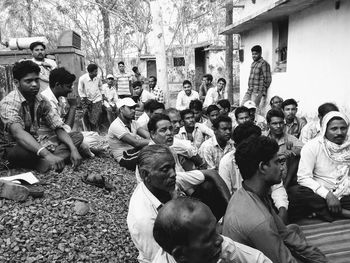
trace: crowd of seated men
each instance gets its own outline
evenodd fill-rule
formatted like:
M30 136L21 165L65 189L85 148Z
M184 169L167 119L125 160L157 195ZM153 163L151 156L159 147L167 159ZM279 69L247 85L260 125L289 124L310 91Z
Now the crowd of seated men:
M140 81L133 82L129 89L134 95L115 96L115 117L109 116L110 125L107 136L112 156L120 166L134 172L137 184L130 200L127 222L131 237L139 253L139 262L255 262L328 262L319 249L309 244L297 223L302 219L316 217L330 222L342 217L350 217L350 142L348 138L349 119L332 103L323 103L318 109L319 120L307 123L305 118L297 116L298 104L294 99L284 100L276 95L270 102L271 108L264 117L258 114L259 110L253 101L247 101L232 112L230 102L223 98L226 83L225 79L219 79L216 86L210 84L205 96L194 91L189 80L183 82L184 92L180 93L175 108L166 108L153 92L158 89L156 79L152 78L153 90L145 92ZM39 81L40 68L32 61L26 60L14 64L13 75L16 88L0 102L0 135L3 157L14 167L24 167L34 169L44 173L51 169L61 171L68 162L77 167L86 158L93 156L81 132L72 132L76 101L68 99L68 110L64 109L61 98L67 97L71 91L75 76L62 67L50 71L48 88L41 91ZM0 181L1 190L1 196L20 201L27 195L25 187ZM90 74L81 90L89 98L89 89L93 89L95 76ZM86 182L99 184L100 178L86 177ZM94 92L101 91L97 80ZM137 111L139 118L134 120ZM13 194L4 196L4 192Z

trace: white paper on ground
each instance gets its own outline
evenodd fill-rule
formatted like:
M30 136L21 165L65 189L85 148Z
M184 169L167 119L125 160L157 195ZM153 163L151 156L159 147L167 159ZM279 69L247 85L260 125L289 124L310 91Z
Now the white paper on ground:
M26 172L28 173L24 173L16 175L4 177L0 177L0 181L1 180L11 181L15 183L20 182L16 180L23 180L29 183L30 184L34 184L39 182L39 181L34 175L32 172Z

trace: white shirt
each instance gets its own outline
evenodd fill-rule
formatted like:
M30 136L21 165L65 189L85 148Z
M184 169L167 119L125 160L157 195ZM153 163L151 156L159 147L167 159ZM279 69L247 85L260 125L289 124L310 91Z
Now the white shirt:
M78 87L78 93L81 99L82 98L86 98L94 103L96 103L102 100L102 92L101 94L102 88L102 84L101 80L97 77L95 77L92 81L89 75L89 73L86 73L79 78Z
M206 95L203 105L204 108L208 107L209 105L216 104L220 99L224 99L224 89L223 89L219 92L217 87L213 87L209 89Z
M57 68L57 65L55 61L51 59L44 58L44 61L40 61L35 59L36 58L32 58L32 61L38 65L39 65L40 69L40 75L39 73L40 81L40 89L42 90L46 90L44 89L49 88L49 77L50 73L53 69ZM50 65L49 67L47 66L43 66L43 63L46 63Z
M147 126L150 119L146 112L143 112L141 116L137 119L136 124L137 122L138 126L146 130L147 131L148 131L148 127Z
M320 122L319 120L315 121L312 121L307 123L301 130L299 139L304 143L305 143L311 140L319 135L321 131Z
M193 140L192 144L198 149L199 149L201 145L205 140L207 138L213 137L214 135L214 131L205 125L201 123L195 123L195 125L194 129L192 133ZM174 136L179 139L188 140L187 133L185 128L184 126L180 128L179 133Z
M137 131L139 127L137 123L133 120L131 123L131 132L129 129L123 122L118 116L111 124L108 130L108 136L107 134L108 142L114 158L119 162L121 160L124 151L134 148L130 144L126 143L121 140L125 135L129 134L135 137L137 137Z
M316 137L304 145L301 151L301 156L297 175L299 184L309 188L325 199L329 191L332 191L334 195L340 199L344 196L350 194L350 189L349 176L344 176L339 174L338 171L344 169L344 174L347 169L349 173L350 164L346 165L342 164L338 164L331 160L326 154L321 143L322 137Z
M109 87L107 83L106 83L102 85L102 94L106 97L107 101L104 100L103 105L108 108L112 107L116 107L116 102L117 102L119 98L117 94L117 92L114 86L110 87Z
M155 96L155 95L144 89L143 90L140 97L140 101L143 103L144 103L148 100L157 98Z
M235 162L235 149L223 156L220 162L219 167L219 172L218 170L220 176L226 184L229 190L231 195L239 189L242 188L242 183L243 179L242 178L238 167ZM289 203L288 196L282 182L272 186L271 189L271 196L276 207L278 209L281 207L285 207L287 210Z
M130 200L127 218L127 224L132 239L139 252L138 258L139 262L151 262L160 248L153 237L153 226L158 213L158 209L162 204L148 189L142 181L137 186L132 195ZM193 177L189 177L187 173L176 173L176 186L184 190L188 190L195 185L201 184L204 180L204 176L200 171L196 171L196 174L192 173Z
M191 90L191 94L188 96L185 92L184 90L183 90L178 93L176 103L176 109L180 111L184 110L189 108L189 105L192 100L194 100L199 99L199 95L197 91L193 90Z
M258 250L234 241L227 237L222 236L223 240L221 247L221 254L218 263L238 263L236 262L243 263L272 263L272 261L266 257L263 253ZM161 248L156 255L152 263L176 263L175 259Z

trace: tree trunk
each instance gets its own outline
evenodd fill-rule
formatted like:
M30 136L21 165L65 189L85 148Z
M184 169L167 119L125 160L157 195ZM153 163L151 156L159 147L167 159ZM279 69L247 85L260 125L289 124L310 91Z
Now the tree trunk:
M110 30L110 23L109 14L107 9L101 6L99 6L100 11L102 16L103 25L104 35L104 49L103 47L104 52L105 64L106 75L108 74L112 74L113 72L113 68L114 62L112 59L110 47L110 37L111 39Z
M155 48L156 46L156 50L155 54L156 56L157 78L157 85L163 90L164 94L165 104L167 108L169 104L169 95L170 97L167 78L167 69L166 50L164 38L163 25L162 13L160 3L159 5L159 0L151 1L151 9L153 20L152 19L153 25L153 29L157 37L157 43L152 43Z
M225 36L226 42L226 65L227 91L228 99L232 106L233 100L233 49L233 35L231 34ZM231 3L227 3L226 6L226 26L232 24L233 15L232 4L232 0Z
M28 25L27 29L28 37L31 37L33 33L33 22L32 5L32 0L27 0L27 6L26 10L27 8L28 20Z

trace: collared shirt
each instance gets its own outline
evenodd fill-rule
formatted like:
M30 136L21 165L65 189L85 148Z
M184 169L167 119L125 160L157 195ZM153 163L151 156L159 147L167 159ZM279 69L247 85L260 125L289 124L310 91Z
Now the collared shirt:
M48 88L41 92L41 96L50 102L51 108L57 115L61 117L62 121L65 122L65 118L69 110L69 106L64 97L59 97L59 99L57 99L51 89L52 88ZM45 125L43 125L38 129L38 134L40 134L44 135L45 134L50 135L54 135L54 131ZM69 125L65 124L64 123L63 127L66 132L71 132L71 128Z
M132 239L139 252L138 258L139 262L151 262L160 248L159 246L153 237L153 226L158 213L158 209L162 204L148 189L142 181L137 186L132 195L130 200L127 218L127 224ZM194 186L204 182L204 175L199 171L191 171L191 178L188 173L176 173L176 187L184 191L188 190Z
M92 81L89 75L89 73L86 73L79 78L78 87L78 93L81 99L82 98L86 98L90 101L94 103L96 103L102 100L102 94L101 92L102 84L101 80L97 77L95 77Z
M224 89L223 89L220 91L219 92L217 87L213 87L209 89L206 95L203 105L204 108L208 107L209 105L216 104L219 100L224 99Z
M276 139L271 136L270 131L267 131L263 134L271 138L275 139L279 147L278 155L283 155L287 150L291 150L295 155L295 156L299 156L300 152L304 145L301 141L294 136L286 133L284 131L283 136L276 140ZM287 162L283 162L283 169L282 176L283 182L286 178L287 172ZM287 149L287 147L290 142L293 146L289 149Z
M139 127L136 121L132 120L131 125L130 123L131 129L131 130L126 126L122 120L118 117L113 121L108 130L108 143L111 149L114 158L119 162L121 160L124 151L128 150L133 148L130 144L126 143L121 140L124 136L128 134L134 137L137 137L137 131Z
M234 263L238 262L243 263L268 263L272 261L267 258L264 254L257 250L242 244L232 241L229 237L222 236L223 240L221 247L221 253L219 258L218 263ZM154 259L152 263L176 263L175 259L170 255L162 249L160 249Z
M210 137L214 136L214 134L213 130L212 130L203 124L201 123L195 123L195 125L194 129L192 133L193 140L192 142L194 146L198 149L199 149L201 145L204 141L206 136ZM182 127L181 127L178 134L174 136L177 138L180 139L188 140L188 137L187 132L184 126Z
M297 138L299 138L300 134L300 133L302 129L307 123L306 119L305 118L301 118L295 117L293 120L293 122L289 124L287 122L285 125L285 129L286 133L290 134L296 137Z
M234 142L231 140L228 141L224 149L221 148L217 141L216 136L214 136L208 139L209 140L204 141L199 150L199 155L206 161L208 165L208 169L218 169L221 158L227 153L233 150L234 148Z
M129 96L131 95L130 90L130 82L132 78L132 75L126 72L122 73L119 72L116 76L117 90L118 95L123 95L123 96L127 95Z
M191 94L188 96L185 92L184 90L183 90L178 93L176 103L176 109L180 111L184 110L189 108L189 105L192 100L194 100L199 99L199 95L197 91L193 90L191 90Z
M164 103L165 99L164 101L164 94L162 89L157 86L155 86L152 91L150 92L154 95L156 100L161 103Z
M213 125L211 121L209 120L211 119L208 119L206 120L202 123L208 127L208 128L213 129Z
M269 87L272 81L270 65L261 57L258 61L253 61L251 65L250 75L249 78L248 82L248 86L253 88L257 86L259 91L266 91Z
M299 139L304 143L306 143L319 135L321 131L320 123L318 119L317 121L313 121L306 124L301 130Z
M104 99L103 105L108 108L112 107L116 107L116 102L117 102L119 98L116 90L114 86L109 87L107 83L106 83L102 85L102 93L105 97L107 100L106 102Z
M140 127L146 130L147 131L148 131L148 127L147 126L150 119L147 113L145 112L143 112L140 117L136 120L136 122L138 125Z
M219 166L219 174L227 186L229 190L231 195L235 192L242 187L242 182L243 180L238 167L235 161L235 148L232 151L224 155L221 160ZM282 207L288 208L289 202L287 193L283 185L282 180L281 183L271 186L271 197L273 201L276 208L278 209Z
M282 262L295 263L299 262L294 257L291 252L292 249L294 254L298 254L299 257L308 260L302 262L327 262L325 256L313 247L308 244L302 234L297 234L302 230L296 225L287 227L276 213L270 203L268 196L264 202L258 195L242 186L232 197L227 208L224 219L223 230L223 235L230 237L234 241L241 243L259 250L274 262Z
M21 124L24 130L31 134L37 141L43 145L45 143L39 135L38 131L41 126L45 124L52 130L56 130L58 128L62 128L64 124L60 116L53 111L49 102L43 99L39 93L36 97L34 104L34 120L30 113L30 109L28 103L18 89L15 89L6 96L0 103L0 144L5 145L14 145L15 141L10 132L10 126L15 123Z
M326 198L329 191L330 191L340 199L344 196L350 194L350 187L349 176L344 176L347 170L349 174L350 164L345 165L336 163L327 156L321 142L322 138L317 136L306 144L301 151L301 156L299 164L299 168L297 174L299 184L312 189L315 193L324 198ZM339 174L338 170L344 170L345 173Z

